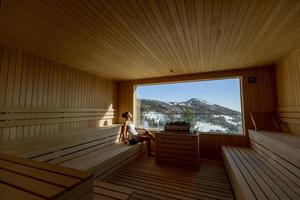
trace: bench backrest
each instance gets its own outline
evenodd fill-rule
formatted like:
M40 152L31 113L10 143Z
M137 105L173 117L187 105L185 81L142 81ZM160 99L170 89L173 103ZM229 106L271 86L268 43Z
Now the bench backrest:
M256 131L261 130L275 131L279 131L279 126L278 119L275 113L268 112L264 113L255 113L251 112L250 115L252 123Z

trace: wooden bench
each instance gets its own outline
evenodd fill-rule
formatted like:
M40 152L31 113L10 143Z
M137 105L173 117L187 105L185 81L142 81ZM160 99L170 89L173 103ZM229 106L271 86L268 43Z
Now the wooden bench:
M117 142L118 139L120 126L116 124L116 126L97 128L84 129L78 131L72 135L41 136L27 139L20 141L14 141L1 144L0 151L9 154L15 155L34 160L82 170L90 172L94 174L94 176L101 180L106 180L123 166L128 164L131 162L144 151L143 145L139 144L135 145L127 145Z
M84 199L88 200L93 198L93 178L92 174L82 171L43 163L5 154L0 153L0 199L14 199L31 200L54 199Z
M236 198L237 199L300 199L300 141L299 137L281 133L269 132L259 132L250 130L250 147L240 147L222 146L222 152L223 160L235 194Z
M94 200L111 200L116 199L123 200L134 199L134 193L133 189L122 186L117 185L109 183L97 181L94 181Z

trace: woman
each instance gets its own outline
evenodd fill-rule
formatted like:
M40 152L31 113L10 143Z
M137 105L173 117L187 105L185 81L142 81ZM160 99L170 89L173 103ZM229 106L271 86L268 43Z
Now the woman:
M123 130L123 134L125 137L129 135L126 134L129 133L130 134L130 138L127 137L127 138L131 144L134 143L138 142L142 142L146 141L147 143L147 150L148 156L152 156L151 149L151 140L155 141L154 140L154 137L152 136L150 132L144 129L140 129L138 130L143 130L143 133L138 133L132 121L132 114L129 112L124 112L122 115L122 116L125 120Z

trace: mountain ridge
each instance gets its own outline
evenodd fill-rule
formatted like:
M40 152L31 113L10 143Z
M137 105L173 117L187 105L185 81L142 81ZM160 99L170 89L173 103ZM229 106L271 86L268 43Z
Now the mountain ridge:
M233 110L229 108L212 103L202 99L194 98L188 99L190 100L179 102L166 102L157 100L145 99L138 99L140 106L140 124L143 124L143 126L156 127L163 128L164 124L170 121L186 121L191 123L193 130L211 132L221 132L232 133L241 132L241 112Z

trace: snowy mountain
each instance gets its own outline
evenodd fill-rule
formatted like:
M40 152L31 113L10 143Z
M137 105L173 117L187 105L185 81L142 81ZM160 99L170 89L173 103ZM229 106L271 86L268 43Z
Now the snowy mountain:
M193 130L204 132L211 132L240 133L242 125L241 120L241 113L225 107L211 103L205 100L194 98L189 99L189 100L181 102L165 102L156 100L142 99L138 100L140 105L140 115L141 115L139 124L145 127L154 128L158 128L163 129L165 122L176 121L183 121L190 122Z

